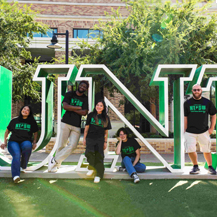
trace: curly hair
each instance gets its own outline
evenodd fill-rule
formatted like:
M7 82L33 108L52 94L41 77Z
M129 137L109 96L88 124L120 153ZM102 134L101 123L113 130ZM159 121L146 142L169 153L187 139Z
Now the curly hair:
M118 137L121 131L123 131L125 135L126 134L128 138L129 134L126 128L122 127L123 128L119 128L116 134Z

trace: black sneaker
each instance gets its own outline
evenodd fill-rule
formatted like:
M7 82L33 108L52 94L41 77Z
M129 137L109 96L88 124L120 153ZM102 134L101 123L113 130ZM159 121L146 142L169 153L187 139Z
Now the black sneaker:
M193 168L190 172L190 174L199 174L200 172L200 171L199 167L193 167Z
M123 167L119 167L119 171L125 172L126 170L127 169Z
M216 175L216 170L211 166L209 167L208 168L208 173L212 175Z

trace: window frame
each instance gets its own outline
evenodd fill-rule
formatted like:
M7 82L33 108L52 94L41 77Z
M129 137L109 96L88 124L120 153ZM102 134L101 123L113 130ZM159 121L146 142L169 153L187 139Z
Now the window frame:
M58 32L58 28L54 27L51 27L51 29L50 27L46 33L46 35L39 32L39 33L33 33L33 38L52 38L53 35L53 29L55 33L59 33ZM47 35L49 33L47 32L51 32L52 35L51 36ZM40 36L34 36L34 34L38 34L39 35L40 34ZM27 34L27 37L29 37L29 34ZM51 30L52 30L52 31L48 31ZM55 31L56 29L56 32Z
M96 30L89 28L73 28L72 32L73 38L78 39L76 38L81 39L90 39L95 38L90 36L91 32L89 31L99 31L99 34L102 34L102 31L100 30ZM78 37L78 32L80 30L87 30L88 31L87 36L88 37L82 38ZM77 31L77 32L75 35L75 32L73 31ZM77 33L77 37L75 37L75 36Z

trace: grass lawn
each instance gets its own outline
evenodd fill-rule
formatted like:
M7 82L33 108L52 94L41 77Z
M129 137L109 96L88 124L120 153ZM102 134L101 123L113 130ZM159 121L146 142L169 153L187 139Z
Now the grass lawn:
M130 180L103 180L98 184L94 184L92 180L61 180L39 179L26 179L22 182L18 184L14 184L10 178L0 178L0 216L3 217L34 217L47 216L45 217L90 216L99 216L126 217L130 216L147 217L189 217L212 217L216 216L217 210L216 200L217 198L217 180L143 180L139 183L135 184Z

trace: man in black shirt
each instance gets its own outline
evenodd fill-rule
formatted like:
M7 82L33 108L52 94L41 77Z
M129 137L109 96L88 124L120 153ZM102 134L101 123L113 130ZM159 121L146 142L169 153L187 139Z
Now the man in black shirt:
M87 96L83 93L88 89L89 85L87 81L81 81L76 92L72 91L66 93L62 103L63 103L63 107L66 111L61 121L61 130L58 143L58 146L55 157L51 158L48 164L48 171L51 172L56 172L57 170L60 166L62 162L76 149L80 136L80 131L81 119L82 115L85 116L88 112L88 101ZM67 144L68 140L69 138L69 143Z
M195 84L192 89L193 97L188 100L184 103L184 120L185 142L185 148L187 153L188 153L191 160L194 165L192 171L190 171L190 174L197 174L201 171L198 166L196 148L196 143L200 144L200 149L203 153L209 167L208 170L210 174L215 175L216 173L215 169L212 166L212 159L210 149L211 144L210 135L213 131L215 126L216 120L216 114L217 112L215 107L211 101L203 97L202 96L202 89L199 84ZM209 129L208 125L208 115L212 116L211 117L211 125Z

